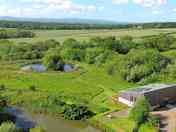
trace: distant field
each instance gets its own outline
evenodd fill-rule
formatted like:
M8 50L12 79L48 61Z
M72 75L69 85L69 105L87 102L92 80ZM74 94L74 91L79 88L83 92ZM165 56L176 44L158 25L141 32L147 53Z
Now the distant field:
M155 35L162 33L170 33L175 35L176 37L176 28L168 29L167 28L165 29L131 29L107 30L34 30L35 34L36 32L36 37L34 38L12 39L13 41L18 42L32 42L41 41L49 39L53 39L57 40L61 42L66 39L69 38L74 38L80 40L86 40L91 37L100 36L100 37L113 36L120 37L118 36L130 35L137 39L138 38L146 36Z

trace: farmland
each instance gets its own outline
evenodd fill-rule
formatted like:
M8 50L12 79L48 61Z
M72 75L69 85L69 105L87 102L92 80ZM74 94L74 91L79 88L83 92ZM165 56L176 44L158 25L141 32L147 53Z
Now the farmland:
M50 39L54 39L58 41L63 42L65 39L70 38L75 38L78 40L87 40L91 37L97 37L95 36L103 37L112 36L116 36L117 38L121 36L128 35L132 36L137 39L138 39L141 37L149 36L154 35L156 35L162 33L170 33L176 36L176 30L175 28L171 29L171 28L166 29L168 28L164 29L124 29L102 30L92 30L94 29L88 30L34 30L35 34L36 32L36 37L34 38L26 38L14 39L10 39L16 42L34 42L46 40Z

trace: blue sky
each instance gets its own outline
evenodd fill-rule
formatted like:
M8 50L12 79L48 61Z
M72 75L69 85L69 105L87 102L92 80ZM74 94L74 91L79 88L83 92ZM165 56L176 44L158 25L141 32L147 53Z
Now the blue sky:
M122 22L139 22L162 21L176 21L176 0L0 0L0 16L9 16L20 17L43 18L76 18L95 19L99 19L112 20Z

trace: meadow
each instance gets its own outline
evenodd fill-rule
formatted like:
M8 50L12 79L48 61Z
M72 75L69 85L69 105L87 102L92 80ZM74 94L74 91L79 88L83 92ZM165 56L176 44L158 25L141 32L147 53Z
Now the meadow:
M33 30L33 31L36 35L36 37L34 38L21 38L11 39L12 41L17 42L33 42L42 41L50 39L53 39L62 42L66 39L71 38L75 38L78 40L84 41L90 39L88 38L99 36L97 37L102 37L115 36L118 38L122 36L129 35L135 38L135 39L139 39L142 37L148 36L157 35L161 33L165 33L174 34L172 35L176 36L176 28L166 28L162 29L115 29L109 30L111 29L101 30L103 29L96 30L92 29L88 30L51 30Z

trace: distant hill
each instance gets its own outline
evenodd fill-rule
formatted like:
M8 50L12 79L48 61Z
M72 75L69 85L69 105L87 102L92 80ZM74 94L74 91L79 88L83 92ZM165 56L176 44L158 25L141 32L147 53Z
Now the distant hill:
M88 19L72 18L64 18L60 19L48 18L30 18L16 17L4 16L0 16L0 20L16 21L24 21L39 22L51 22L58 23L73 24L78 24L76 23L81 24L107 24L111 25L122 24L126 24L128 23L122 22L118 22L106 20L92 19Z

